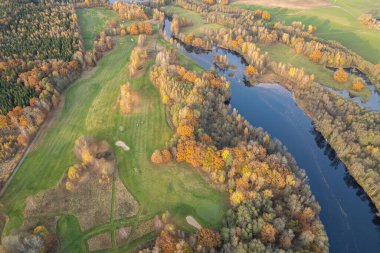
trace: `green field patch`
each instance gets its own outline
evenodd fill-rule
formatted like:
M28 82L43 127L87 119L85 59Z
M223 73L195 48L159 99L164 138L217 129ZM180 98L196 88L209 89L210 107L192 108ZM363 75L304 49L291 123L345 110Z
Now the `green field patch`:
M87 51L92 49L94 40L97 35L104 29L107 23L114 19L119 21L118 14L112 10L107 9L102 7L96 8L82 8L76 10L81 31L81 33L85 50Z
M60 253L80 253L87 252L87 247L81 236L82 234L79 223L76 217L72 215L65 215L60 218L57 223L57 235L60 242Z
M219 206L214 203L207 201L205 201L198 206L197 205L196 211L197 215L202 219L200 220L209 221L210 223L214 223L216 224L223 216L224 215L223 210L221 210Z

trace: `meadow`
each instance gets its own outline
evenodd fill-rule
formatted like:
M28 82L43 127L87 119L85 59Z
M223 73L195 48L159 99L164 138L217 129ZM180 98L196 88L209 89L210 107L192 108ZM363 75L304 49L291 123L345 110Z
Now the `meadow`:
M129 226L136 230L140 224L168 210L178 225L185 230L194 230L185 221L186 215L192 215L203 225L216 228L220 226L227 204L226 195L212 188L206 180L197 172L185 165L173 163L154 167L149 159L153 151L167 146L173 133L166 120L165 108L161 101L159 93L151 83L149 77L149 67L153 64L153 60L148 60L142 75L134 79L129 78L127 68L131 51L136 44L137 38L128 36L119 40L113 50L102 58L94 69L86 72L64 92L64 104L62 109L56 112L55 119L29 154L11 182L1 199L2 206L9 218L3 233L7 234L14 228L20 227L24 219L25 198L44 190L56 187L68 167L77 162L73 150L75 140L82 135L88 135L100 140L105 140L114 147L118 168L118 173L123 183L139 204L138 214L129 218L116 219L112 214L108 223L99 225L88 230L82 231L75 216L68 214L53 214L60 216L57 225L57 234L60 240L61 252L87 252L86 240L101 233L110 232L112 236L112 249L103 252L123 252L128 251L152 238L153 234L149 233L120 246L115 243L116 228ZM120 89L120 85L130 81L132 89L140 95L141 103L138 112L125 116L121 114L116 104ZM123 141L131 148L127 153L114 145L117 140ZM191 66L191 61L179 53L181 62ZM98 23L85 18L82 23L92 27L92 22ZM88 37L93 36L98 31L88 29ZM148 43L159 42L163 46L163 42L153 38Z
M274 21L283 21L288 24L294 21L300 21L307 25L311 24L317 26L316 36L323 39L331 40L335 40L339 42L343 45L359 54L364 58L376 64L380 62L380 51L376 49L380 43L380 35L379 31L371 29L359 23L356 18L365 13L370 13L375 17L380 17L380 1L366 0L346 0L344 1L331 1L332 6L320 8L302 9L289 9L274 7L249 5L239 3L239 1L232 3L232 6L248 9L255 9L259 8L268 10L272 15Z

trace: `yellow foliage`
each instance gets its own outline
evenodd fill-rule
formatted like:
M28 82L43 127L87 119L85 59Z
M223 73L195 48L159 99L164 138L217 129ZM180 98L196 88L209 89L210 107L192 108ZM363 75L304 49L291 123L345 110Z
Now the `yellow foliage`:
M271 16L269 12L267 11L263 11L262 14L262 19L265 20L270 20Z
M74 166L71 166L68 170L67 175L70 180L74 180L79 179L79 174L77 170Z
M356 91L362 91L360 90L364 89L365 86L361 80L356 80L352 85L352 89Z
M245 199L243 193L239 191L235 191L235 192L231 194L230 199L231 204L236 206L237 205L238 205Z
M89 148L85 148L82 152L82 159L83 163L87 165L92 159L92 156L89 150L87 149Z
M256 73L256 68L255 70L254 66L250 65L246 67L244 71L244 74L250 77L254 76Z
M225 162L231 154L229 150L227 149L222 152L222 157Z
M251 174L251 171L248 165L244 166L242 169L242 173L243 177L247 179L250 178Z
M273 194L271 190L267 189L263 191L264 196L267 198L269 198L273 197Z
M289 74L290 77L294 77L295 74L297 69L293 67L291 67L288 74Z
M34 234L38 234L42 235L48 233L47 229L43 226L41 225L36 227L35 228L33 231Z
M291 175L287 175L286 178L286 184L290 186L296 185L294 184L296 183L294 177Z
M193 136L194 132L194 127L190 125L181 125L177 128L177 132L180 136L189 137Z

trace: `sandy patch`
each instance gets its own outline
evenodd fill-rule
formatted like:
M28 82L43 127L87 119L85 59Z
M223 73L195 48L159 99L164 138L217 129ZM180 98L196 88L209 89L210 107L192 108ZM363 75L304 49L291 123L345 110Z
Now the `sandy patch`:
M187 216L186 219L187 223L192 226L199 230L200 229L203 227L196 221L194 217L190 216Z
M306 0L308 1L302 0L269 0L271 1L265 0L234 0L233 2L244 4L259 5L264 6L275 7L279 7L293 9L307 9L320 8L329 6L333 6L332 5L328 0Z
M119 140L115 142L115 145L121 148L125 151L129 151L130 149L123 141Z
M131 232L131 228L129 227L121 227L123 228L119 228L116 233L116 242L118 246L121 246L126 243L129 237Z
M107 233L103 233L95 236L91 238L87 241L90 252L91 251L106 249L111 248L112 246L111 233L109 232Z

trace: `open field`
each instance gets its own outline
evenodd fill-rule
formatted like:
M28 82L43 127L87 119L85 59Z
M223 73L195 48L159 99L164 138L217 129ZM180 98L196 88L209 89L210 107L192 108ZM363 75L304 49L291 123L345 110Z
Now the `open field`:
M284 63L289 63L295 67L304 68L305 72L310 74L314 74L317 81L325 86L335 89L340 90L347 90L354 95L360 97L365 100L369 99L371 95L371 90L367 87L359 92L356 91L351 88L352 82L352 77L345 83L340 83L336 82L333 78L333 71L330 70L321 65L318 64L311 61L305 56L300 54L296 54L291 48L285 45L281 44L276 44L271 46L259 45L262 51L266 51L273 60Z
M82 37L84 45L85 51L92 49L95 36L97 35L104 29L105 25L113 19L119 20L117 13L113 11L102 7L96 8L84 8L76 10L78 17Z
M269 1L265 0L237 0L233 1L233 2L245 4L262 5L264 5L274 7L278 7L296 9L308 9L322 7L331 6L331 4L329 0L310 0L306 1L302 0L273 0Z
M149 70L143 76L130 80L132 89L140 94L142 107L139 112L124 117L115 105L120 91L120 85L128 80L127 68L131 51L135 45L136 37L132 42L129 36L120 40L114 49L101 60L96 68L88 72L65 91L65 104L48 130L42 142L30 153L10 184L1 201L9 218L4 233L9 233L12 228L19 227L23 221L26 197L56 186L69 165L76 163L73 148L75 140L81 135L89 135L99 139L103 139L114 146L120 177L122 181L138 202L140 208L138 214L128 219L116 219L112 213L109 222L85 231L81 231L76 217L64 215L58 220L57 233L62 241L61 252L83 252L79 249L86 249L85 241L95 235L110 231L112 232L112 241L115 242L115 229L129 225L137 227L139 223L167 210L172 214L179 225L187 229L191 229L184 219L188 215L192 215L203 225L219 227L226 205L225 195L210 188L209 184L196 172L184 165L172 164L155 167L150 163L150 156L154 149L165 147L172 134L165 118L164 106L161 102L158 91L153 87L149 79ZM127 152L113 145L118 139L124 142L132 149ZM115 252L129 249L136 243L129 241ZM140 243L153 235L146 234ZM125 129L120 131L120 125ZM148 66L153 63L150 59Z
M181 17L185 17L187 19L192 21L194 25L181 28L180 27L180 31L186 34L194 33L195 35L199 34L202 28L206 28L215 29L222 28L223 26L214 23L210 24L206 22L200 14L189 10L187 10L177 6L168 6L164 8L166 9L165 10L172 15L175 14Z
M380 35L379 31L371 29L359 23L357 19L362 13L372 13L375 17L380 15L380 1L362 0L333 1L334 5L329 7L300 10L268 7L268 3L273 1L262 2L264 6L258 6L242 4L235 2L231 5L242 8L249 9L254 9L259 8L266 9L271 12L273 21L285 21L288 25L293 21L301 21L307 25L311 24L317 26L316 36L328 40L335 40L339 42L343 45L354 51L366 59L374 63L380 63L380 52L379 48L380 42Z

